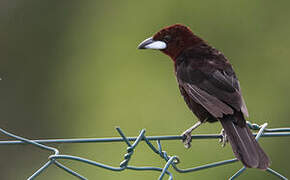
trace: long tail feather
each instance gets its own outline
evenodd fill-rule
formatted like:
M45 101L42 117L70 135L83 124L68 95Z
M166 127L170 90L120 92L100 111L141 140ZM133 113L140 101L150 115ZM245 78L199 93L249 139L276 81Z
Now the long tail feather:
M220 119L220 121L225 131L226 134L232 147L233 152L233 151L238 160L239 159L246 167L249 167L249 168L259 168L259 169L266 170L270 166L270 160L269 158L260 146L257 141L256 141L249 128L245 123L244 124L238 124L234 122L239 122L241 119L240 118L243 118L242 115L236 114L235 115L226 116L224 118ZM241 117L237 117L237 115L239 116L241 116ZM239 118L239 121L236 118Z

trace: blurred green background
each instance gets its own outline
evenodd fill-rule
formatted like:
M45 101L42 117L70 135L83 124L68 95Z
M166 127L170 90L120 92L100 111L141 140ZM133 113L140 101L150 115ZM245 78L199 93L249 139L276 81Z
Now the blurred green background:
M273 1L269 0L259 1L201 1L171 1L165 0L129 1L63 1L1 0L0 5L0 45L1 51L0 80L0 111L1 127L11 132L31 139L42 138L65 138L104 137L119 136L113 127L120 126L127 136L136 136L143 127L147 129L146 135L178 135L193 124L196 120L185 104L179 92L173 72L173 64L169 58L157 51L139 51L135 48L140 42L165 26L177 23L182 23L190 26L192 30L226 55L233 65L239 77L250 116L249 121L261 124L268 121L270 127L289 127L290 87L289 79L290 53L290 20L289 1ZM49 153L29 145L0 146L1 162L0 179L6 180L25 179L46 162ZM178 155L182 161L179 167L187 168L233 157L230 145L222 149L217 140L195 140L188 151L179 141L163 141L163 148L171 155ZM79 156L116 166L121 162L126 151L124 143L102 143L98 144L54 144L62 153ZM108 171L85 164L65 160L65 164L90 179L157 179L159 172L147 172L125 171L121 173ZM289 137L260 139L261 144L272 159L272 168L286 176L290 176L289 159ZM229 165L182 175L173 171L175 179L226 179L241 167L240 162ZM138 166L164 166L164 161L150 151L142 142L137 148L130 164ZM74 177L52 165L46 172L40 175L38 179L74 179ZM274 179L273 175L250 168L239 179ZM220 123L202 125L195 133L219 133L221 128ZM4 135L0 139L8 139Z

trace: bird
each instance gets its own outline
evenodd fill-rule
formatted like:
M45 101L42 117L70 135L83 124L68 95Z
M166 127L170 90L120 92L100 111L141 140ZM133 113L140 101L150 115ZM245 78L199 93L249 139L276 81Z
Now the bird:
M221 141L224 145L228 140L231 145L233 152L237 159L241 161L244 166L248 168L255 168L265 170L270 166L270 159L258 143L247 125L245 117L249 116L247 108L241 91L240 84L231 64L225 56L220 51L213 47L207 42L192 32L190 28L181 24L175 24L163 28L152 36L146 39L138 45L138 49L150 49L159 50L170 57L173 61L174 65L174 71L180 92L189 108L198 119L196 123L182 134L183 143L188 149L191 145L191 135L194 129L207 122L211 123L216 122L220 122L223 128Z

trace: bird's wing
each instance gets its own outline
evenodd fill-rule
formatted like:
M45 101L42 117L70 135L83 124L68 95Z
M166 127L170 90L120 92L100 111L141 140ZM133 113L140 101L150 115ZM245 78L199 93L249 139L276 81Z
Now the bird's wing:
M213 66L206 64L199 66L196 65L194 60L180 63L176 68L176 73L179 83L190 97L197 103L201 105L212 115L217 118L223 117L224 114L233 114L234 110L242 111L245 116L248 116L248 112L241 93L238 79L236 77L231 66L229 65L219 69Z

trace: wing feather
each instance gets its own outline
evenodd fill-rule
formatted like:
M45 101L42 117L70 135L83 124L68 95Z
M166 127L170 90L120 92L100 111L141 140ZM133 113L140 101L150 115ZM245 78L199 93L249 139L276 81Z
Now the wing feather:
M211 60L197 59L190 59L184 60L184 59L178 63L176 67L176 74L178 78L179 83L184 89L189 96L197 103L201 105L211 114L215 117L221 117L225 114L233 114L234 110L241 111L244 115L248 117L248 112L243 98L241 92L239 82L231 66L226 60L215 60L220 64L218 64Z
M185 83L184 86L184 88L187 93L193 100L201 105L211 114L215 117L219 118L223 117L224 114L233 114L233 109L215 97L202 90L196 86L191 84Z

